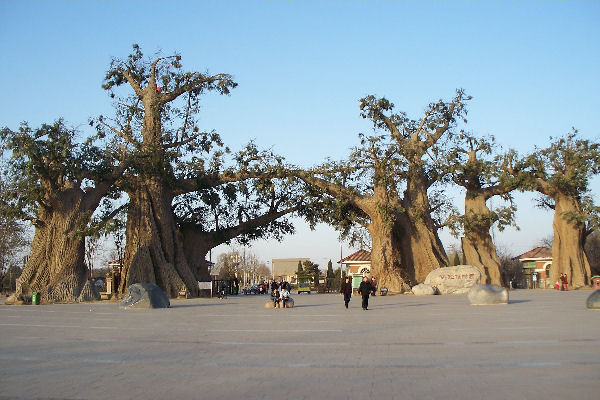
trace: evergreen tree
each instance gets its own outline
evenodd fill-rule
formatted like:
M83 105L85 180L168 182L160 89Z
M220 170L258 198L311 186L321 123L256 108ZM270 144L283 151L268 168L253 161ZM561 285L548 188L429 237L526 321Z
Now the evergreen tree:
M334 287L334 272L332 266L332 262L330 259L328 262L326 276L326 284L327 290L329 290Z
M459 265L461 264L460 259L458 252L457 252L454 254L453 265L457 266L455 265Z

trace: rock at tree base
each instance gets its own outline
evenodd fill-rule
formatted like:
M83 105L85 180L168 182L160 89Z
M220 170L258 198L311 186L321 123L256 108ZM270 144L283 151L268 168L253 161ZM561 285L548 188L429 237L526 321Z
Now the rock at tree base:
M482 273L477 267L470 265L460 265L458 266L446 267L435 269L429 273L424 282L426 284L436 287L440 294L463 294L468 292L472 286L481 282L482 277Z
M149 309L154 308L167 308L171 306L168 298L164 292L157 285L150 283L136 283L128 287L127 291L120 304L120 309L141 308L145 308Z
M507 289L497 285L475 285L468 291L468 299L472 305L487 305L504 304L508 304L509 297Z
M415 286L411 289L414 295L419 296L431 295L435 295L437 292L436 288L434 286L427 284L420 284Z
M587 302L586 302L588 310L589 309L593 309L600 310L600 290L596 290L587 298Z

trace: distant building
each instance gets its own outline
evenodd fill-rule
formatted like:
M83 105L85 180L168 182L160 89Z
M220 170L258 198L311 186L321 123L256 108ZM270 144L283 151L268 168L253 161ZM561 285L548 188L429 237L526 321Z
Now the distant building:
M357 289L364 276L369 276L371 273L371 252L362 249L342 259L338 263L342 265L345 265L348 272L348 276L352 277L352 282L353 288Z
M272 270L273 278L278 281L283 280L291 283L295 283L295 275L298 269L298 263L304 263L304 261L310 261L310 258L286 258L284 259L272 259Z
M523 274L523 282L521 282L521 286L528 288L549 288L554 286L554 283L549 281L550 271L552 264L552 252L551 248L545 247L537 247L516 257L522 264Z

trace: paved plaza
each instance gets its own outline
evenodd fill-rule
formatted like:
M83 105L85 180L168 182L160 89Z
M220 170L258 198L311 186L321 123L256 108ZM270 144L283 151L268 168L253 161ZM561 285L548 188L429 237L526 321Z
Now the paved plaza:
M495 306L470 306L465 295L416 297L411 295L371 297L370 310L362 311L359 297L353 297L348 310L344 309L342 296L332 294L295 295L295 309L264 309L267 296L233 296L226 299L173 300L171 309L147 310L119 310L118 303L102 302L79 304L31 306L0 306L0 399L367 399L600 399L600 312L585 309L585 302L591 291L518 290L510 292L510 304Z

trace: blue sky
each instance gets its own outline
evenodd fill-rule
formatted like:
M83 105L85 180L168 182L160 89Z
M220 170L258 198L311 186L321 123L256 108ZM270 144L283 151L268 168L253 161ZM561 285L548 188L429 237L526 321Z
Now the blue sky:
M369 94L388 97L398 109L417 119L429 101L451 98L456 88L463 88L474 97L469 106L468 129L479 134L494 134L500 144L525 152L546 144L549 136L563 135L575 125L583 137L597 139L600 134L597 126L600 60L600 1L135 1L0 1L0 57L4 94L0 99L0 126L16 127L25 119L35 126L61 117L85 131L88 118L100 114L111 115L111 101L100 86L111 57L127 57L133 43L139 43L146 54L161 50L165 53L180 52L186 69L232 73L239 85L228 98L209 94L204 98L201 119L204 129L216 129L233 150L254 138L260 147L270 147L294 163L309 167L327 158L342 159L357 142L357 132L370 132L370 125L359 117L358 99ZM310 257L317 262L339 258L340 248L336 233L324 226L312 233L300 222L299 233L280 244L260 242L251 249L265 260L282 257ZM497 235L498 242L514 253L523 252L551 233L551 214L533 208L529 193L517 196L519 232L510 230ZM457 241L442 231L442 239L447 246ZM599 187L595 179L593 187L595 196Z

